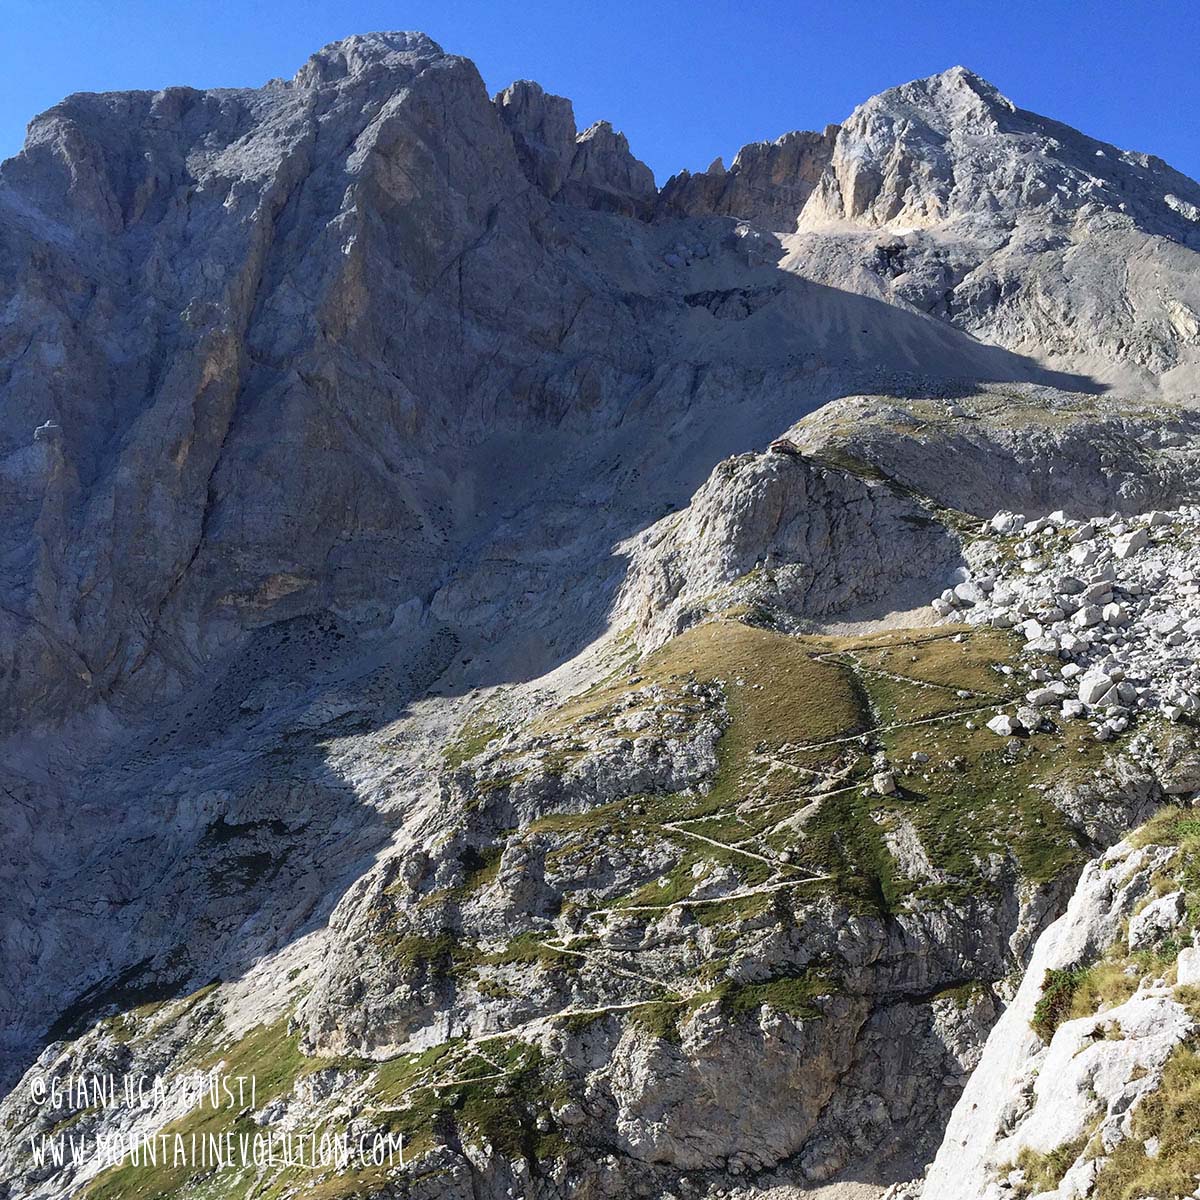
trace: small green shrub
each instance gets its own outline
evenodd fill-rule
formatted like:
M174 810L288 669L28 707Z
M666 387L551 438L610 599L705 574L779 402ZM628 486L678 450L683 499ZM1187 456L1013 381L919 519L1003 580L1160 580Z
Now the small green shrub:
M1086 978L1087 968L1080 964L1066 969L1047 969L1043 983L1042 995L1035 1008L1031 1026L1043 1041L1049 1042L1056 1030L1070 1015L1075 994Z

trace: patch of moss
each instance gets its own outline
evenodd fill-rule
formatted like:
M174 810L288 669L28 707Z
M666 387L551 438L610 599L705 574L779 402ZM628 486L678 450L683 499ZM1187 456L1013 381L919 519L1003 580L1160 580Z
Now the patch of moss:
M410 1157L440 1139L486 1141L505 1156L538 1161L560 1154L566 1146L556 1134L539 1132L536 1119L562 1097L562 1086L537 1047L499 1037L487 1043L486 1052L465 1053L459 1042L449 1042L422 1053L392 1060L382 1065L374 1085L375 1111L389 1129L403 1134Z
M643 1030L662 1041L678 1045L681 1040L678 1023L681 1009L680 1005L667 1002L657 1002L643 1005L629 1011L627 1018L629 1023Z
M706 1003L718 1002L722 1012L732 1019L744 1018L756 1014L767 1005L801 1020L817 1019L824 1015L815 1001L818 996L829 994L833 989L828 975L818 968L796 974L776 976L762 981L746 982L725 978L720 978L710 990L691 996L687 1009L693 1010ZM710 964L709 975L719 970L719 964Z

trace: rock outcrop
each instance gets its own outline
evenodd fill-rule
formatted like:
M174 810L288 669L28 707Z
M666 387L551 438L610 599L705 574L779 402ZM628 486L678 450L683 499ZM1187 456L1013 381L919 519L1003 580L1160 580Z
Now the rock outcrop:
M787 233L793 232L800 213L828 167L839 127L830 125L823 132L793 131L772 142L756 142L743 146L727 171L719 159L700 175L684 171L670 178L663 187L656 203L659 217L691 217L716 214L739 218L766 229Z
M1147 1189L1157 1166L1177 1174L1188 1162L1158 1163L1159 1139L1130 1141L1142 1126L1142 1107L1161 1089L1173 1086L1163 1078L1173 1055L1193 1054L1199 1014L1184 971L1172 965L1180 950L1175 932L1190 940L1191 922L1185 925L1183 912L1137 947L1143 958L1125 957L1124 927L1134 930L1162 901L1153 899L1156 886L1189 875L1179 845L1148 843L1144 836L1138 846L1123 842L1087 868L1065 915L1041 936L1017 996L992 1031L980 1061L952 1116L942 1145L920 1192L922 1200L992 1200L1036 1194L1048 1200L1077 1200L1090 1195L1123 1158L1141 1159ZM1157 830L1168 834L1181 823L1158 820Z
M962 546L918 501L878 480L868 480L805 457L793 449L781 449L762 455L743 455L721 463L687 508L656 523L627 548L631 563L614 616L619 624L633 623L642 644L653 647L734 597L768 607L777 621L809 622L875 604L885 610L896 609L895 593L915 587L929 590L955 573L962 563Z

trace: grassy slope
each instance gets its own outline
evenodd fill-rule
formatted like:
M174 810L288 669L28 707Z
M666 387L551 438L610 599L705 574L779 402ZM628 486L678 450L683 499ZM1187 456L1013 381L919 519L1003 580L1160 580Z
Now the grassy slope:
M796 638L730 621L718 621L690 630L648 658L641 670L668 685L685 678L722 682L732 722L719 743L719 770L710 790L701 797L638 797L642 813L617 805L561 822L584 830L593 822L623 831L687 820L687 828L721 842L742 844L770 858L789 853L795 862L836 876L836 890L870 906L898 904L909 892L955 891L973 895L978 886L980 857L1014 850L1027 878L1050 879L1080 853L1060 816L1035 785L1087 770L1098 762L1103 750L1070 726L1062 734L1032 739L1015 761L1005 757L1005 743L983 727L995 703L1018 698L1012 682L993 667L1014 657L1015 645L1007 636L984 630L965 631L963 642L952 641L955 631L898 632L857 639ZM933 860L954 882L937 889L897 879L881 835L890 815L903 815L916 826ZM656 898L646 891L629 898L632 904L683 899L687 874L701 857L731 860L751 885L770 873L744 859L694 847L681 855L675 873ZM928 769L903 776L898 794L879 798L866 787L875 750L884 750L896 766L908 763L915 751L930 754ZM779 828L782 821L825 793L801 832ZM600 708L615 697L601 693L579 703L563 720ZM971 716L980 728L966 729Z
M673 848L674 865L664 878L614 902L616 907L684 901L714 863L734 869L745 888L792 880L801 899L825 888L867 912L979 893L981 860L1012 848L1028 878L1047 879L1080 853L1069 832L1034 784L1094 763L1096 747L1081 756L1076 732L1038 737L1014 761L1005 757L1003 740L964 725L973 712L981 726L996 702L1015 699L1012 682L994 669L1016 651L1008 636L986 631L924 630L856 638L792 637L732 620L718 620L689 630L638 663L639 687L658 682L679 712L691 706L686 684L717 682L725 695L730 722L718 745L718 772L703 794L628 797L583 814L550 815L525 832L556 836L558 854L598 853L622 838L663 840ZM382 1125L403 1132L414 1151L446 1123L518 1155L550 1153L553 1139L537 1133L531 1114L545 1109L557 1084L533 1048L498 1038L483 1061L453 1042L382 1064L372 1090ZM735 986L715 961L705 972L694 1002L718 999L732 1019L768 1003L799 1016L813 1015L811 997L830 986L820 971ZM259 1074L259 1102L289 1092L299 1074L328 1064L301 1057L294 1040L275 1024L220 1050L227 1072ZM605 682L535 722L534 732L569 734L580 722L605 723L634 686L625 675ZM97 1200L176 1195L187 1171L128 1167L106 1173L87 1190ZM892 818L909 820L948 881L938 884L900 878L882 836ZM511 954L483 954L464 942L442 955L447 970L479 971L514 962L542 963L550 952L528 937L515 939ZM307 1195L351 1195L378 1182L372 1174L323 1178L285 1174L257 1194L270 1197L297 1186ZM775 892L694 908L695 918L718 933L769 909ZM882 798L869 789L873 753L883 749L897 765L919 749L932 761L903 775L899 792ZM662 1037L673 1037L680 1006L654 1002L633 1018ZM450 757L456 766L491 743L495 726L466 729ZM188 1132L230 1127L228 1114L194 1114L179 1124ZM489 884L499 856L491 851L473 866L472 887ZM395 952L430 965L429 948L406 941ZM242 1195L214 1177L208 1196ZM488 1077L503 1058L504 1096ZM832 877L807 883L810 870Z

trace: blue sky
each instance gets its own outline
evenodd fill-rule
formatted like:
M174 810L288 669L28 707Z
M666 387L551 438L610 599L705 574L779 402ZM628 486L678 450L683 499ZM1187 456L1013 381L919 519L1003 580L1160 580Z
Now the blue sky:
M1121 146L1156 153L1193 177L1200 176L1200 127L1196 115L1196 56L1200 41L1200 4L1193 0L1072 0L892 0L813 0L809 2L685 0L540 0L403 2L372 0L205 0L0 0L0 158L18 151L28 119L71 91L192 86L256 85L273 76L291 76L313 49L345 35L375 29L422 29L451 51L473 58L492 92L518 77L532 78L573 100L580 127L604 116L628 134L634 151L651 165L660 183L678 168L702 169L719 153L729 161L741 143L839 120L869 94L962 63L989 79L1016 102Z

